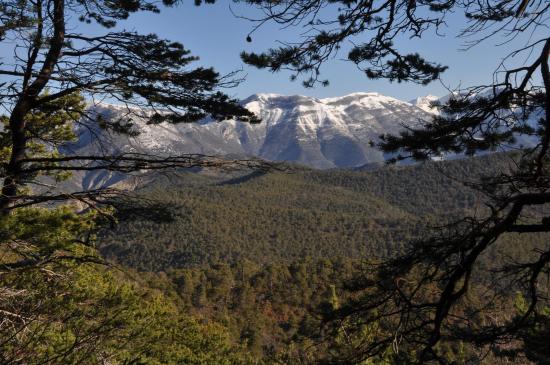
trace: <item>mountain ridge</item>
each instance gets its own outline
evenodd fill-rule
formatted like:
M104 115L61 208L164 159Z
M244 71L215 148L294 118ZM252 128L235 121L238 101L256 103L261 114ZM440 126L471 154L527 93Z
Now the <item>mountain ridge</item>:
M151 125L146 123L146 112L137 117L132 117L133 129L140 134L136 136L115 135L89 123L78 131L78 142L66 147L74 153L90 152L99 149L121 152L142 152L156 154L174 154L197 153L215 155L251 156L271 161L293 162L320 169L358 166L382 161L387 157L369 144L382 134L399 132L403 125L413 125L422 119L430 118L432 114L408 102L372 92L359 92L337 97L319 99L300 95L285 95L269 93L252 94L241 103L261 118L262 123L253 125L230 120L219 122L207 119L194 124L171 124ZM101 104L93 107L93 112L105 119L124 118L125 110L122 106ZM99 141L103 141L103 146L98 146Z

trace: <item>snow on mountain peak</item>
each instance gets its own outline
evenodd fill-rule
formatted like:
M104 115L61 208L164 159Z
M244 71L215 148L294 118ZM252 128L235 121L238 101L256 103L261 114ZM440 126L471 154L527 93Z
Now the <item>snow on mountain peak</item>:
M147 125L145 118L135 118L135 125L142 132L138 137L114 136L112 146L121 151L128 149L161 154L199 153L213 155L254 156L273 161L285 161L296 162L316 168L352 167L385 160L385 156L378 150L370 146L369 142L376 139L382 134L399 132L403 125L412 125L423 119L430 118L431 114L409 103L373 92L359 92L337 97L320 99L298 95L285 95L270 93L255 94L242 101L243 105L262 119L262 123L254 125L232 121L215 122L209 121L192 124L164 125ZM75 149L91 149L94 136L82 136ZM100 108L111 110L108 114L115 117L124 111L119 108L105 105Z
M429 113L438 114L438 113L437 109L432 107L432 103L436 101L440 100L440 97L428 94L428 95L421 97L419 97L410 101L411 104Z
M247 98L242 101L244 102L253 101L255 100L266 101L270 99L284 96L283 94L273 93L257 93L251 95Z

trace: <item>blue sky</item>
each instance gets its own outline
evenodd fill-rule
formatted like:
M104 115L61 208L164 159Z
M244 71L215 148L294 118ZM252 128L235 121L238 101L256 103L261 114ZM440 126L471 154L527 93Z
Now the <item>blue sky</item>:
M132 15L129 20L120 23L118 27L145 33L156 33L162 37L181 42L196 55L200 57L200 65L211 66L223 74L242 69L242 76L246 75L246 80L237 87L225 90L229 94L238 98L244 98L254 93L265 92L288 94L298 94L320 97L336 96L359 91L376 92L406 100L429 94L442 96L448 93L443 85L437 81L427 86L421 86L404 83L390 83L384 80L375 81L369 80L352 64L342 60L345 56L345 52L326 64L322 70L322 77L330 80L329 87L304 88L299 81L290 82L290 73L284 72L273 74L265 70L258 70L244 64L239 57L240 51L260 51L276 45L276 40L296 40L302 29L296 28L282 30L273 24L264 26L253 35L253 43L246 42L246 37L254 25L245 19L240 19L231 14L230 7L237 13L253 17L259 15L254 8L224 0L219 0L216 4L195 7L190 0L175 8L163 8L160 14L142 13ZM405 39L398 43L403 50L420 52L429 59L449 66L449 70L443 76L443 83L451 88L465 87L482 83L490 83L494 69L498 66L502 58L519 44L523 45L526 39L519 39L512 45L497 47L498 39L489 40L470 51L460 51L463 40L454 38L464 24L460 15L453 15L448 20L448 27L444 32L447 36L441 37L430 35L420 40L413 41ZM93 26L92 31L106 31ZM82 27L83 23L76 23L76 27Z
M273 24L265 26L252 35L253 43L246 42L246 37L254 25L245 19L240 19L232 15L229 6L237 13L252 16L258 15L253 9L226 1L219 1L215 4L196 7L189 2L176 8L166 9L160 14L140 14L133 17L126 26L142 32L155 32L164 37L180 41L196 55L200 56L202 64L213 66L223 74L242 68L247 77L245 81L235 89L228 90L229 94L242 98L258 92L270 92L286 94L298 94L320 97L336 96L358 91L374 91L406 100L428 94L443 95L447 93L445 87L437 81L427 86L421 86L404 83L390 83L383 80L377 81L369 80L352 64L343 60L345 53L326 64L322 71L322 76L329 79L330 83L329 87L304 88L299 81L293 82L289 80L290 74L286 72L273 74L265 70L258 70L243 64L239 57L240 51L260 51L276 44L276 40L295 39L299 36L300 29L281 30ZM494 69L511 49L510 45L497 47L498 39L490 40L469 51L459 51L464 41L455 37L463 23L460 15L450 17L445 37L429 36L422 40L410 41L406 39L401 42L402 47L410 51L418 51L432 60L450 66L442 81L449 87L468 86L482 82L490 83ZM515 44L523 42L519 39Z

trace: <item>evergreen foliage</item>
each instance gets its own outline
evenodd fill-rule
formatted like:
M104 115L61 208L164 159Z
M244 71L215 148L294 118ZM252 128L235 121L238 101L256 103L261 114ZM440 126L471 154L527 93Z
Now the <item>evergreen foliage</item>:
M512 54L534 52L528 63L502 71L495 84L458 94L440 108L442 114L420 128L410 128L398 136L384 136L379 147L402 158L426 159L450 152L469 155L498 149L524 136L536 142L511 159L492 156L481 159L491 167L477 170L467 163L433 164L397 171L389 169L371 173L297 171L294 175L268 174L256 178L208 185L207 181L176 187L168 200L165 186L141 190L140 195L180 206L175 222L163 225L160 236L150 221L135 218L136 209L117 212L120 219L134 218L117 228L124 238L119 242L103 230L103 252L138 267L166 273L140 273L133 280L107 267L94 249L94 235L106 217L112 218L110 204L121 204L116 192L108 189L66 193L44 183L48 177L57 183L69 177L71 171L107 170L123 172L199 166L223 166L228 163L203 156L150 156L138 154L62 155L60 145L73 139L74 128L88 119L115 133L132 133L132 115L148 116L151 124L193 122L206 116L256 122L255 116L217 89L237 81L224 79L211 69L189 67L195 59L180 43L127 31L112 31L117 24L139 11L159 12L160 4L144 0L113 2L86 0L0 0L0 42L10 39L12 59L0 65L0 93L7 115L0 117L4 127L0 135L0 360L4 363L152 363L231 364L252 362L405 363L417 362L462 363L493 362L497 357L545 363L548 354L540 338L548 333L548 286L540 278L549 271L550 251L545 233L550 230L547 205L550 201L548 171L550 128L549 70L550 40L544 36ZM367 77L426 84L437 79L447 67L425 60L419 53L404 54L393 45L399 35L420 37L428 29L439 29L448 13L460 9L473 23L464 33L508 23L510 37L540 28L550 7L539 1L379 1L315 0L293 1L245 0L266 10L266 19L285 24L305 23L311 29L301 41L259 54L242 54L245 62L274 71L287 68L306 75L305 86L318 83L320 67L348 39L368 33L367 41L353 47L347 58L363 69ZM83 99L110 98L126 104L129 114L120 120L106 120L87 112ZM465 189L451 180L433 178L441 166L464 180L473 178ZM82 34L75 20L112 30L99 35ZM326 5L337 6L337 18L325 21L319 17ZM36 204L69 200L79 204L44 208ZM299 260L305 256L344 257L332 260ZM435 236L425 234L429 226L438 226ZM154 111L146 115L140 107L149 107Z
M344 258L322 259L304 258L289 262L280 262L260 265L248 260L240 260L231 264L220 263L185 269L170 269L161 273L140 272L135 275L141 284L163 292L168 298L176 298L185 312L223 325L230 332L230 338L244 348L257 363L268 364L289 364L340 363L346 358L352 363L357 350L368 341L392 331L385 321L365 321L362 316L348 317L343 321L333 322L331 316L335 310L344 309L351 301L362 301L353 283L365 274L368 262L364 260ZM463 342L450 340L438 345L446 361L462 364L493 364L502 362L501 356L505 355L517 364L527 364L545 359L545 327L541 326L517 339L515 343L524 342L530 350L526 357L511 347L492 353ZM417 348L411 348L405 345L389 343L379 349L380 354L362 363L369 364L397 364L413 362ZM525 309L525 300L512 294L502 301L492 304L492 320L502 320L521 315ZM480 297L493 295L491 284L478 283L469 300L476 301ZM467 315L472 316L472 320L481 320L476 314L467 312L466 306L461 307ZM395 354L396 344L399 352Z
M67 191L60 182L68 179L73 171L103 170L133 172L142 170L226 165L231 162L194 155L178 156L155 156L139 154L107 153L102 148L90 155L72 155L63 146L74 140L76 131L91 122L114 133L133 134L132 117L148 115L150 124L193 122L208 116L217 119L234 118L242 121L257 122L257 117L219 90L239 83L233 76L222 77L211 68L191 66L197 59L180 43L162 39L156 35L114 30L115 26L137 12L159 12L161 6L175 6L176 2L71 0L0 0L0 41L2 48L0 63L0 95L4 115L0 115L2 126L0 134L0 345L0 362L4 364L182 364L241 364L249 359L231 344L224 329L218 325L204 324L182 313L177 305L159 293L138 286L104 265L93 246L96 228L113 214L107 200L121 193L110 188L87 191ZM129 110L122 119L106 120L90 111L89 105L104 99L117 100ZM100 29L87 35L85 23L96 23ZM142 107L154 111L147 114Z
M75 214L67 206L54 209L30 208L16 210L1 222L0 231L3 244L0 252L1 284L0 313L0 361L4 364L94 364L102 363L121 364L141 363L146 364L246 364L250 358L242 349L231 342L228 333L222 326L212 323L202 324L182 309L181 302L168 297L161 292L142 285L121 272L104 265L95 253L81 238L88 235L96 220L93 214L85 216ZM27 263L42 257L40 262Z
M481 194L462 183L509 167L509 156L496 154L473 159L423 164L418 166L381 168L373 171L350 171L342 170L320 171L305 169L297 169L290 172L274 172L229 180L189 174L160 177L146 184L136 195L145 200L156 200L166 207L173 207L173 221L159 223L129 212L120 214L118 226L101 233L99 246L103 255L142 270L165 270L170 268L189 267L247 259L259 264L300 259L307 256L315 258L345 257L360 258L388 258L405 249L404 243L440 226L443 218L449 221L466 213L485 209ZM520 257L528 250L510 245L510 250L516 248ZM531 238L530 242L540 242L545 236ZM517 242L521 238L507 237L507 242Z
M103 149L93 155L80 156L59 154L59 145L72 139L72 133L76 127L86 128L87 123L92 122L115 133L136 133L132 128L132 117L146 117L150 124L194 122L209 116L217 120L231 118L251 122L259 122L254 115L218 89L236 85L239 81L234 77L222 77L211 68L192 67L192 63L197 60L182 44L163 39L154 34L143 35L135 32L110 30L133 14L139 12L159 12L161 4L148 0L106 2L73 0L35 1L0 1L0 38L5 56L0 64L0 94L7 114L1 117L5 127L2 133L2 165L0 173L3 183L0 208L7 210L23 205L34 204L50 200L78 200L93 204L101 195L102 191L66 193L62 197L54 188L31 192L25 189L31 184L41 184L36 178L44 173L61 174L72 171L106 170L127 172L158 168L199 166L208 163L205 158L189 156L146 156L139 154L106 154ZM123 117L108 121L84 107L82 97L89 103L107 99L118 101L128 109ZM86 34L84 23L95 23L106 32L97 34ZM164 1L163 6L175 6L175 1ZM143 107L153 111L145 114Z
M364 319L375 318L386 320L393 333L373 337L345 361L360 362L378 355L380 349L392 341L399 341L419 350L415 357L416 362L446 363L440 345L449 338L484 346L514 346L513 339L525 330L538 326L548 305L548 298L543 280L550 267L550 250L544 241L536 248L537 257L512 260L491 271L485 271L483 258L488 250L504 251L507 237L534 235L550 231L548 207L550 200L548 171L550 143L550 40L546 26L549 8L547 3L532 0L442 1L418 1L392 0L384 1L310 0L297 1L243 0L265 11L254 30L271 21L282 26L302 26L301 37L261 53L242 53L244 62L275 72L285 68L294 71L292 78L303 76L306 87L329 82L320 78L320 69L325 62L339 53L346 42L353 43L347 59L362 68L368 78L413 82L427 84L439 78L446 68L398 46L400 38L422 38L428 31L437 34L452 14L463 13L463 25L457 35L468 40L466 50L492 38L498 44L508 46L518 39L525 37L503 60L496 60L492 82L453 92L445 103L436 105L440 113L432 119L406 129L397 136L383 135L377 145L385 152L396 156L393 162L406 159L425 160L453 154L473 155L513 147L521 149L522 153L515 166L469 183L483 194L488 210L467 213L453 223L440 218L440 229L430 236L418 237L410 242L402 253L372 268L372 280L367 280L361 289L371 293L360 303L354 303L356 309L342 310L341 316L353 316L360 312ZM492 277L495 283L504 282L510 285L499 293L520 291L529 302L525 315L496 322L485 320L474 322L460 314L477 275ZM471 312L488 314L494 299L485 298L487 302L467 302Z

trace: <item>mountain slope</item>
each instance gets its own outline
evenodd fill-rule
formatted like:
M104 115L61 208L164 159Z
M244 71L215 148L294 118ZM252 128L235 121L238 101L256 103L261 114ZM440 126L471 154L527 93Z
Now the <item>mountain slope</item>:
M429 113L438 113L437 108L432 108L432 103L437 101L441 101L442 99L436 96L432 95L428 95L423 97L419 97L415 99L410 101L410 103L423 110Z
M219 262L231 262L244 258L262 264L280 260L294 260L305 257L332 257L373 258L390 255L402 249L407 242L420 234L425 226L440 226L449 218L461 216L476 209L481 215L484 207L479 193L460 184L460 180L475 180L479 176L509 169L511 158L505 154L493 154L484 157L403 167L388 167L369 172L342 170L323 171L308 169L252 175L247 178L223 180L192 174L160 176L135 192L141 197L156 200L163 209L172 208L174 213L174 221L155 222L149 217L141 217L133 212L121 216L121 224L103 234L101 247L104 255L144 270L165 270L171 267L187 267Z
M409 103L375 93L354 93L343 97L320 99L302 96L288 96L273 94L256 94L243 101L244 105L262 118L262 123L253 125L230 121L216 122L208 119L196 124L163 125L147 125L144 118L133 118L134 130L140 134L136 137L113 135L90 123L79 129L79 141L66 147L72 153L94 152L100 149L113 151L133 151L160 154L198 153L211 155L252 156L272 161L294 162L315 168L353 167L384 160L383 154L368 144L372 140L376 140L381 133L396 133L405 125L411 125L430 117L429 113ZM102 105L94 107L94 111L106 119L124 118L128 110L121 106ZM111 181L112 177L95 177L89 180Z

